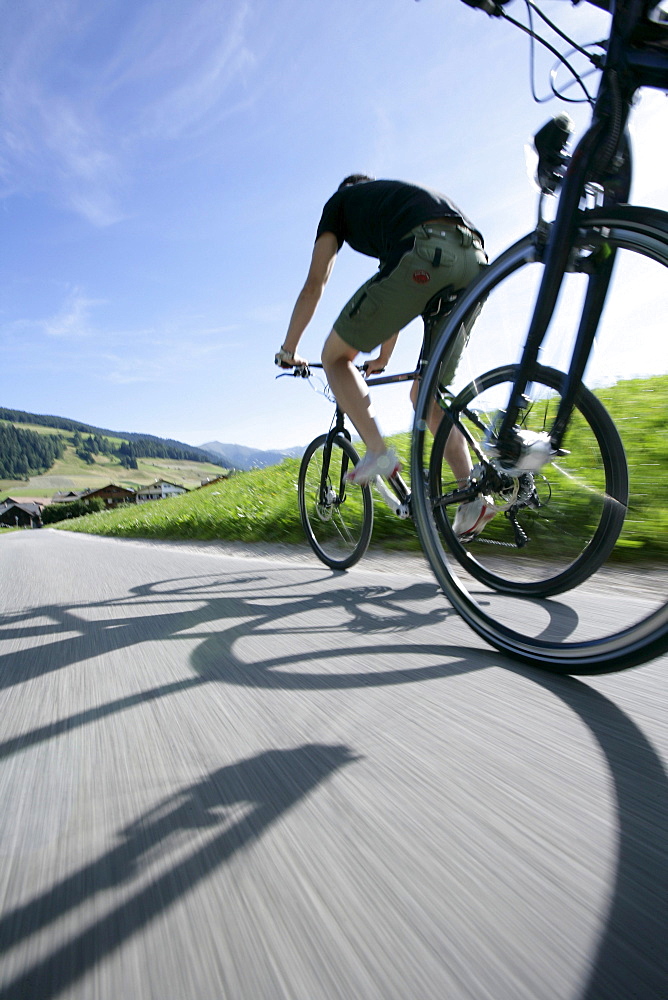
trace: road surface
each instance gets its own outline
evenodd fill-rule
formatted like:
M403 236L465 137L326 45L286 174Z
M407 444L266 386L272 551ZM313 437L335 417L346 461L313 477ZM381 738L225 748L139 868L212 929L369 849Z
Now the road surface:
M333 574L307 554L244 556L217 546L118 541L44 529L0 537L0 804L0 1000L229 1000L667 1000L668 917L666 658L625 673L590 679L555 678L512 662L482 644L450 610L418 557L384 565L369 559L347 574Z

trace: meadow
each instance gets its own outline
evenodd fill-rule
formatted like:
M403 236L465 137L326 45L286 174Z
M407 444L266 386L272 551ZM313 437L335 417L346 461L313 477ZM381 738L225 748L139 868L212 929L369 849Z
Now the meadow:
M0 480L0 496L9 495L16 499L24 497L49 499L55 492L78 491L100 488L111 483L131 489L152 484L159 477L183 485L190 489L197 487L204 479L217 477L224 471L221 467L211 464L172 459L148 458L137 458L137 469L126 469L114 455L95 455L93 464L88 464L76 455L74 447L67 445L63 456L44 474L31 476L25 480ZM48 428L34 427L39 433L58 433Z

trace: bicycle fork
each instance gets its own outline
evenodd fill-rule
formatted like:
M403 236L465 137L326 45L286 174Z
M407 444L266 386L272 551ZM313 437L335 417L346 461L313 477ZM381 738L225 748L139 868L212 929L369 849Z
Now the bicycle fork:
M569 269L569 260L577 241L577 219L578 207L595 162L601 132L610 126L604 114L588 131L579 144L569 163L555 220L552 225L545 253L545 266L534 312L510 400L498 426L492 432L489 450L490 456L499 458L502 465L517 471L537 471L543 463L558 455L590 354L611 280L616 251L606 245L603 237L600 248L580 263L580 269L589 275L588 285L572 356L554 423L542 442L523 443L517 427L519 413L527 405L526 391L538 358L538 354L554 312L564 275ZM628 147L624 148L617 174L616 200L625 200L630 186L630 164L626 155ZM536 448L535 468L531 463L521 452ZM619 141L626 122L618 120L614 123Z
M349 465L349 460L346 453L342 450L338 489L330 485L330 465L333 443L336 437L341 436L351 442L351 436L344 423L345 415L337 405L334 424L328 433L323 449L323 459L320 478L319 495L321 506L330 507L335 501L341 503L345 501L346 485L346 477Z

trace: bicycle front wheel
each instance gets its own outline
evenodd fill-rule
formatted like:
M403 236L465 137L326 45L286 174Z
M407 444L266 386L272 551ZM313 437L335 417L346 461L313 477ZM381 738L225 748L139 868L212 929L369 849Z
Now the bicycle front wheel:
M586 376L563 447L571 451L534 475L537 507L520 481L502 482L493 498L500 511L487 525L479 541L466 547L454 541L451 528L454 506L448 502L448 470L442 459L443 439L433 441L427 427L430 406L439 386L439 372L447 369L458 331L476 311L480 312L452 384L452 419L468 427L477 442L508 402L513 369L520 357L543 272L542 256L532 233L501 255L460 298L439 339L420 388L412 444L412 481L429 485L413 492L412 509L423 548L444 593L468 624L495 648L547 670L575 674L593 674L625 669L668 651L668 520L664 514L668 479L665 456L665 415L668 398L668 350L665 335L665 314L668 291L668 214L648 209L624 206L581 213L578 237L532 385L527 389L526 426L536 431L548 426L563 383L558 371L567 370L590 272L614 252L615 269ZM517 520L530 539L523 549L491 544L515 541L503 509L521 502Z
M301 522L309 543L320 560L332 569L344 570L358 562L368 548L373 526L373 506L370 486L358 486L344 482L347 471L358 463L359 457L351 442L339 435L329 439L327 435L321 435L308 446L301 463L298 481L298 498Z

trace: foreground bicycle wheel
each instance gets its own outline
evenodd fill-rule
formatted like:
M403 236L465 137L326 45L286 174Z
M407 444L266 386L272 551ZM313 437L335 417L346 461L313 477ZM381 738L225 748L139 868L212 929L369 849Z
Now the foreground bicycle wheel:
M492 554L493 545L480 541L464 553L462 545L450 552L452 512L443 498L447 491L447 470L433 454L426 417L456 332L474 309L482 309L450 391L485 423L494 410L507 404L508 359L519 359L544 266L532 235L518 242L495 261L459 300L436 346L420 390L413 437L412 483L429 481L429 488L413 491L412 509L424 551L447 598L475 631L497 649L542 668L561 673L594 674L626 669L668 651L668 522L661 497L665 495L665 400L668 365L664 319L668 288L668 214L629 206L583 212L578 242L540 358L545 366L535 378L556 395L560 387L546 369L567 370L589 272L603 255L616 251L614 275L586 378L617 427L612 435L590 393L581 393L565 447L572 453L545 467L534 479L541 507L517 515L535 545L540 540L548 567L533 559L528 546ZM624 482L618 438L622 441L628 468L628 510L620 531L616 512L623 502ZM507 542L503 512L488 524L482 538ZM539 420L535 406L528 409L528 421ZM571 507L570 489L578 501Z
M373 506L370 486L356 486L345 482L345 473L359 462L359 456L348 439L338 435L331 439L331 450L328 444L328 435L321 435L308 446L301 463L298 481L298 497L301 522L309 543L320 560L332 569L343 570L355 564L364 554L369 545L373 524Z
M624 449L615 425L598 399L583 386L579 393L575 412L562 446L570 452L544 468L540 474L504 478L483 492L492 498L497 514L480 535L465 544L456 538L451 527L459 505L448 501L457 487L443 455L451 425L465 429L475 442L481 445L486 429L494 424L499 404L508 399L517 368L508 365L485 374L461 390L451 402L434 441L430 459L429 490L435 519L452 554L475 579L500 592L537 597L553 596L580 584L607 559L614 547L623 524L628 501L628 476ZM523 430L546 431L556 413L565 376L555 370L538 367L520 420Z

